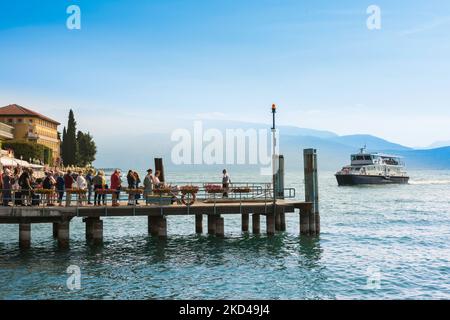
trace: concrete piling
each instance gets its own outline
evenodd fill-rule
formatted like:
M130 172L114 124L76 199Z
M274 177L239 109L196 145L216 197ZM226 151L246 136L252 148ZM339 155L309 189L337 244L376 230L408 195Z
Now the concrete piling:
M284 232L285 230L286 232L286 222L284 209L281 209L279 215L280 213L280 231Z
M70 225L70 222L66 220L58 223L58 234L57 238L58 242L58 246L61 248L68 248L69 246Z
M203 215L201 214L196 214L195 217L195 229L197 234L202 234L203 232Z
M281 217L280 212L277 207L277 210L275 216L275 231L281 231Z
M266 231L267 235L274 235L275 233L275 214L273 213L267 213L266 218Z
M217 237L224 237L224 218L219 216L215 218L215 222L216 228L215 233Z
M158 236L159 232L158 217L154 216L148 216L148 233L152 236Z
M159 229L158 230L158 237L161 239L166 239L167 237L167 219L164 217L159 217L158 222Z
M253 234L260 234L260 214L253 213L252 216L252 230Z
M98 218L99 219L93 219L92 224L91 230L92 230L91 240L93 244L99 244L103 243L103 222L102 220Z
M29 248L31 244L31 224L29 223L20 223L19 226L19 247L23 249Z
M58 233L58 223L54 223L56 222L52 223L52 228L53 238L55 238L56 240Z
M306 210L306 209L304 210L300 210L300 215L299 213L300 221L300 234L303 235L309 235L310 226L309 221L309 217L311 209Z
M210 214L208 216L208 234L213 235L216 233L216 223L215 221L216 217L217 216Z
M249 228L249 213L247 212L243 212L241 216L242 227L242 232L248 232Z

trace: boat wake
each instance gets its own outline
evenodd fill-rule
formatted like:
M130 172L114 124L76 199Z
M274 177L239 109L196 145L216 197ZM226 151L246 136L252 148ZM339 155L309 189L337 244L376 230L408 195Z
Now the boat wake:
M445 179L441 180L411 180L410 179L409 184L416 185L446 185L450 184L450 179Z

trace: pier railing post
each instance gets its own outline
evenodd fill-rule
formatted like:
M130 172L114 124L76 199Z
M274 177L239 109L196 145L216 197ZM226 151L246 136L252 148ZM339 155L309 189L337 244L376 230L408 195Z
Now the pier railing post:
M304 157L304 172L305 194L305 202L312 202L312 209L309 215L310 234L319 234L320 232L319 200L318 191L318 184L317 161L317 154L316 149L304 149L303 153Z
M19 247L22 249L26 249L30 247L31 243L31 224L29 223L20 223L19 226Z

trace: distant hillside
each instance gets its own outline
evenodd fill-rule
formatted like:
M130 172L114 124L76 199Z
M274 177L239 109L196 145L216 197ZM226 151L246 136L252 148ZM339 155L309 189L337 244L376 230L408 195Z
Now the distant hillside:
M319 130L300 128L289 126L281 126L279 144L281 153L285 156L287 169L303 169L302 148L316 148L318 152L319 169L336 171L350 162L350 154L357 152L362 146L367 145L368 151L394 153L405 157L406 166L411 169L450 169L450 147L419 150L410 148L370 135L355 135L339 136L331 132ZM116 135L112 134L106 138L97 138L98 156L95 165L102 167L118 167L124 169L132 168L141 169L153 167L153 157L163 157L167 168L171 170L197 171L208 170L220 170L224 167L233 168L234 171L245 170L259 170L259 166L243 165L216 165L212 166L198 165L190 165L178 166L171 163L171 151L176 143L170 140L171 131L164 133L137 135L131 133ZM219 130L225 135L225 130L240 128L245 130L253 128L255 129L268 128L268 125L241 122L215 121L203 121L204 131L208 128L215 128ZM192 131L193 124L189 121L184 128Z

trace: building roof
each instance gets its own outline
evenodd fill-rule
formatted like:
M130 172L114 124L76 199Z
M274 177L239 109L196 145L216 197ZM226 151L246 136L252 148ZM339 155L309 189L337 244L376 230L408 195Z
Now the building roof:
M21 106L16 104L13 104L0 108L0 116L28 116L37 117L44 120L51 122L55 124L60 125L60 123L52 119L41 114Z

